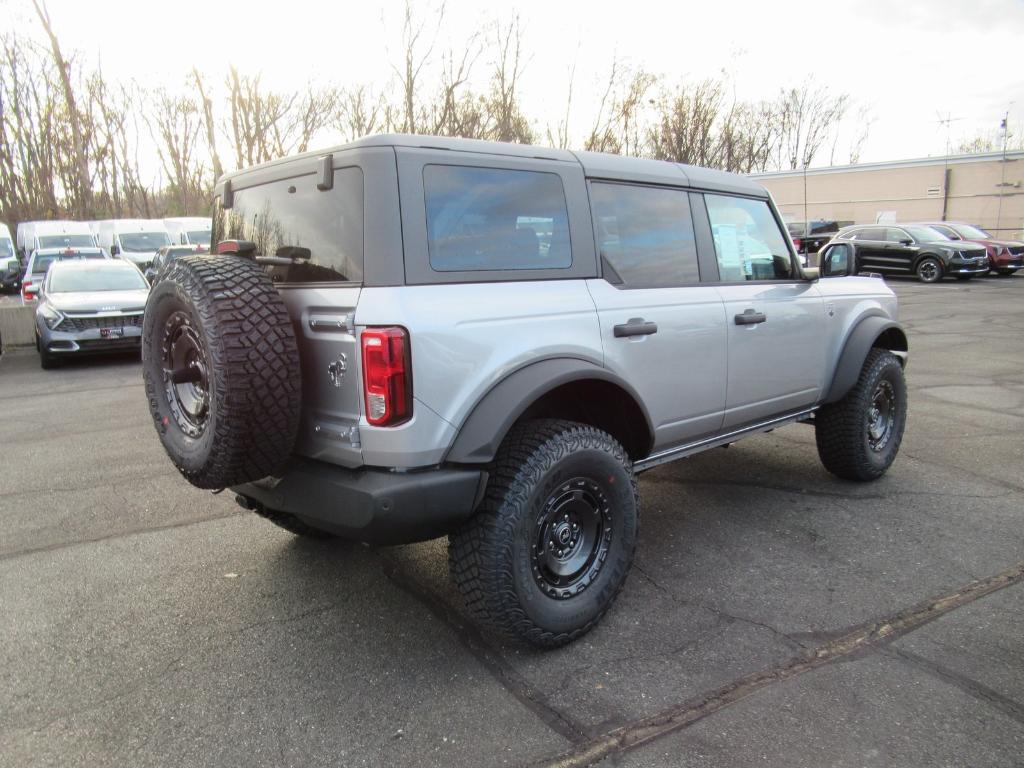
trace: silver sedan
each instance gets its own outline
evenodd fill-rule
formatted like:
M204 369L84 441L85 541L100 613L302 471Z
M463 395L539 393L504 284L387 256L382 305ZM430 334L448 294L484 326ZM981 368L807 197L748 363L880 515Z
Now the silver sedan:
M139 350L141 343L142 318L149 290L148 283L138 268L129 262L118 260L91 260L87 261L59 261L51 265L41 286L39 303L35 315L37 347L43 369L54 367L63 358L70 355Z

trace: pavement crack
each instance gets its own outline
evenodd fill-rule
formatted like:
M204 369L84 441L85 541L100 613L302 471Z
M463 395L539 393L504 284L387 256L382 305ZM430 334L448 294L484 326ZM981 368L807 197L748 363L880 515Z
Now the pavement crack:
M35 547L31 547L5 552L0 552L0 562L22 557L72 548L83 545L115 540L137 535L164 531L191 526L243 515L250 514L247 510L238 509L197 519L179 521L156 526L139 526L83 539L67 542L59 542Z
M655 740L689 726L754 694L767 687L850 657L854 654L887 644L961 607L1004 588L1024 582L1024 561L992 576L970 583L955 591L934 597L917 605L879 619L871 620L838 637L819 646L807 649L787 662L747 675L660 712L609 731L559 755L533 764L545 768L581 768Z
M401 589L422 604L436 617L450 627L458 640L490 674L500 684L550 728L572 744L582 743L587 737L584 727L569 715L557 709L551 704L547 695L523 678L505 659L502 654L488 643L479 629L440 597L406 572L397 561L381 552L380 557L386 576Z
M886 657L900 660L946 683L953 685L973 697L991 706L1020 723L1024 724L1024 703L1018 702L971 678L936 662L912 652L890 646L875 650Z

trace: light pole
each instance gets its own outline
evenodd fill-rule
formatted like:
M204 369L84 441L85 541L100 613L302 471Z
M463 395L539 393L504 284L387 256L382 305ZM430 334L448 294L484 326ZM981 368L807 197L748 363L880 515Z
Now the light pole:
M1001 179L999 185L999 191L996 228L997 237L1001 237L1001 213L1005 184L1006 154L1008 135L1008 123L1009 109L1007 109L1002 120L1003 138L1001 164Z

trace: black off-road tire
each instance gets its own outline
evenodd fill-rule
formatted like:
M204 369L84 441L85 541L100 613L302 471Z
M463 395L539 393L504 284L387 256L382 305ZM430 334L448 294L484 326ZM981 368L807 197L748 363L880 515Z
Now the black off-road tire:
M840 478L857 481L870 481L881 477L893 462L898 452L905 427L907 408L907 388L901 363L893 353L885 349L873 348L868 355L856 384L842 400L822 407L815 415L816 443L820 459L827 470ZM871 430L873 422L871 418L877 393L883 389L892 396L893 420L889 437L884 443L875 443Z
M260 266L249 260L228 256L191 256L176 260L150 292L144 317L142 351L144 383L154 423L167 454L185 478L198 488L219 489L251 481L276 473L290 456L298 433L301 405L300 356L289 315L272 282ZM191 392L197 402L205 403L190 420L169 377L168 349L183 333L189 336L198 368L203 374L200 388Z
M916 266L915 273L920 281L926 283L933 283L941 281L944 275L944 270L940 261L933 257L924 257Z
M545 649L567 644L591 630L610 608L626 579L635 551L639 513L639 497L630 459L622 446L609 434L590 426L569 421L545 419L522 422L511 430L494 458L482 507L461 529L449 537L449 570L471 616L507 637ZM537 534L553 530L540 523L554 514L560 522L559 500L585 496L599 512L595 513L597 548L580 570L580 581L566 580L564 589L544 580L538 564Z

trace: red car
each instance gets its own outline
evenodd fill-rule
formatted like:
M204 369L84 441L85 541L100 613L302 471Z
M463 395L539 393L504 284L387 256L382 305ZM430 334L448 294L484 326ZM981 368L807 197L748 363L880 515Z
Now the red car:
M956 222L928 222L927 225L953 240L961 240L984 245L988 253L990 271L1003 276L1009 276L1019 269L1024 268L1024 243L1015 241L1006 241L993 238L989 233L974 225Z

